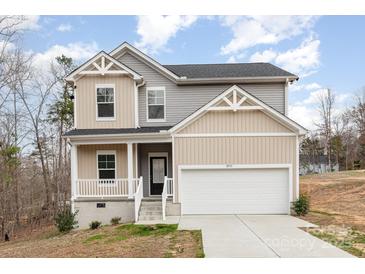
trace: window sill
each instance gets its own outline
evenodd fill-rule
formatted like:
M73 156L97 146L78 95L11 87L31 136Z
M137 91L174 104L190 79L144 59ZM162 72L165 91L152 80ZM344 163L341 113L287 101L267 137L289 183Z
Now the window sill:
M99 122L112 121L116 121L116 118L114 117L110 117L112 118L96 118L96 121Z
M166 119L147 119L147 122L153 122L151 123L156 122L156 123L159 122L166 122Z

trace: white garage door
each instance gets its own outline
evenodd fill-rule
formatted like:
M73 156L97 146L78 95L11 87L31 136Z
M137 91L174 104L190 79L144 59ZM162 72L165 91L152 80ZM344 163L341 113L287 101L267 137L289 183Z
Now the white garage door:
M289 208L289 196L288 169L183 169L181 172L181 198L182 214L288 214Z

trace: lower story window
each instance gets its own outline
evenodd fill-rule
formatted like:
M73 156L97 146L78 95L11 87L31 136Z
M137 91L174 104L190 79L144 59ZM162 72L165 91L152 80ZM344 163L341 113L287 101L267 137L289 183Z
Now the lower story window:
M116 154L113 152L101 152L97 154L98 168L98 178L101 179L115 179L116 177Z

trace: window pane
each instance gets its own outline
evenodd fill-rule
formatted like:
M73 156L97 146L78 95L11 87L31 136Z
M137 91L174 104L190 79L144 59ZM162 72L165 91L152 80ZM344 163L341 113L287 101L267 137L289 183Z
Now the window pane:
M97 98L97 102L105 102L105 96L103 95L98 95Z
M99 170L99 179L115 179L115 170Z
M98 155L98 161L106 161L106 155Z
M164 105L164 98L162 97L163 98L158 97L157 99L156 97L155 104Z
M114 170L115 166L115 162L107 162L107 166L106 166L109 170L109 168L113 168Z
M110 155L106 155L107 159L107 161L111 161L114 162L115 160L115 155L113 154L108 154Z
M114 102L114 89L112 88L97 88L97 102Z
M98 117L114 117L114 105L113 103L110 103L106 104L98 104Z
M106 168L107 166L106 162L102 161L99 161L98 164L98 168Z
M114 102L114 96L113 92L109 93L108 93L105 98L106 98L106 102Z
M155 104L155 98L151 97L149 97L148 100L148 104Z
M164 96L164 91L162 90L156 90L155 92L155 96L158 97L163 98Z
M104 96L105 94L105 89L103 88L97 88L97 95L100 96Z
M160 106L161 105L157 106L150 106L148 107L149 111L149 119L164 119L164 106Z

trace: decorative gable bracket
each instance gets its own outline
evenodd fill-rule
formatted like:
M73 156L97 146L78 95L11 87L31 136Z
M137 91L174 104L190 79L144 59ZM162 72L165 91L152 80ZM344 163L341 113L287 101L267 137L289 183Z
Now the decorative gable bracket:
M126 75L131 77L136 80L142 80L142 76L137 73L104 52L100 52L100 53L94 56L93 58L86 62L76 70L66 77L66 81L74 81L83 76L88 75Z
M228 93L223 97L221 98L222 100L216 104L208 108L208 110L215 111L219 111L223 110L224 111L231 110L235 112L238 110L262 110L263 108L262 106L254 105L245 105L243 104L249 100L246 99L248 99L246 95L238 89L234 89L229 93ZM221 104L223 103L224 105Z

